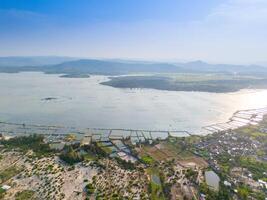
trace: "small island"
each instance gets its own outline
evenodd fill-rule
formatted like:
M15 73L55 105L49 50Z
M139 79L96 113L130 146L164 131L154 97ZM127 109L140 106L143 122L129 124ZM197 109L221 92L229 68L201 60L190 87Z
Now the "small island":
M57 98L55 97L45 97L47 98L42 98L41 101L50 101L57 100Z
M61 75L60 78L89 78L91 77L87 74L64 74L66 75Z
M267 79L265 78L254 77L238 76L239 77L231 76L218 75L214 74L209 76L201 74L186 74L178 74L172 76L166 75L156 76L158 75L144 76L127 76L111 77L109 81L103 82L100 84L119 88L144 88L161 90L174 91L191 91L202 92L221 93L236 92L242 89L267 89Z

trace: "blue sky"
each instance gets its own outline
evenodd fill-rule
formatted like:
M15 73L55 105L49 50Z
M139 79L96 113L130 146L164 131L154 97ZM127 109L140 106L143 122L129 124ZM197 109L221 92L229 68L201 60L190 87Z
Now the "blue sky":
M0 56L19 55L25 56L30 55L51 55L102 58L114 58L179 61L184 60L203 60L211 62L230 63L257 63L266 61L267 43L266 37L267 33L267 0L261 0L132 0L0 0Z

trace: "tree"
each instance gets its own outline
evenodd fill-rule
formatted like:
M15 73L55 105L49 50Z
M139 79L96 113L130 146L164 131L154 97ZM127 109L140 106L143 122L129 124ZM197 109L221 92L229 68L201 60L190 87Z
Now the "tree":
M73 150L72 146L65 146L62 152L59 157L61 158L59 159L61 159L67 163L72 165L78 162L80 162L84 160L83 156L80 155L80 154Z
M243 187L239 187L238 190L238 196L243 200L247 200L248 198L249 193L248 188L241 186Z

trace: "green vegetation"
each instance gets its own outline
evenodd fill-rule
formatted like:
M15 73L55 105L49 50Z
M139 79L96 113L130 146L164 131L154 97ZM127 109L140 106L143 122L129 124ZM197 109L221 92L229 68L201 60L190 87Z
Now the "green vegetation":
M267 140L267 134L265 133L260 132L259 129L261 127L257 126L250 126L248 127L243 127L236 130L237 133L251 137L253 139L258 139L256 140L260 139L262 142L262 138L263 139ZM261 123L263 123L262 121Z
M65 146L61 154L59 155L60 159L61 159L67 163L71 165L76 164L74 163L80 162L84 160L84 157L80 155L81 154L75 151L74 150L72 146Z
M39 157L46 156L54 152L51 150L48 144L44 143L44 138L43 136L34 134L35 135L17 137L11 138L12 139L2 141L2 143L6 148L11 149L17 149L17 148L23 151L23 152L27 152L28 150L32 150L35 154L35 155Z
M242 186L238 188L238 196L243 200L247 200L249 195L249 188L244 186Z
M207 184L205 183L201 183L199 187L199 192L206 195L206 200L231 200L231 191L226 187L225 187L223 183L220 183L219 191L217 192L209 188Z
M230 160L228 160L232 157L228 154L222 154L216 159L218 159L221 170L219 174L221 178L222 179L228 176L231 168L236 166L238 167L242 167L248 169L248 171L252 173L252 175L253 179L257 181L258 179L267 180L266 174L265 176L264 173L267 169L267 163L265 162L259 161L252 157L245 157L245 156ZM243 200L250 199L250 195L254 197L254 199L264 200L264 194L260 192L254 192L248 187L241 185L238 189L238 194L239 198ZM221 195L220 191L222 191L221 187L222 187L220 184L220 189L219 194Z
M207 159L208 157L209 159L209 152L205 149L198 149L197 151L198 155L202 157Z
M105 157L108 155L99 145L97 142L92 142L90 146L83 146L82 149L87 153L84 155L85 159L90 160L94 160L98 158Z
M254 199L261 200L265 200L265 196L264 192L257 191L257 192L250 190L252 189L247 186L243 185L239 186L241 187L238 187L237 191L238 191L237 193L238 197L242 200L246 200L251 199L252 196L253 198Z
M254 159L256 158L246 157L241 157L238 159L237 160L240 166L246 168L253 174L253 178L256 180L266 177L262 174L267 171L267 163L265 162L261 162Z
M92 195L93 194L95 190L94 186L90 183L88 184L87 184L85 188L86 190L87 195Z
M101 142L97 142L97 146L101 149L107 154L111 154L112 153L112 149L107 146L106 146Z
M94 155L90 152L85 152L87 153L83 155L84 159L84 160L88 161L92 161L96 159L95 155Z
M15 198L15 200L33 200L34 192L35 191L28 190L24 190L24 191L16 193Z
M66 135L65 140L69 142L71 142L75 140L76 140L76 135L71 133L70 133Z
M229 171L231 168L232 167L237 164L233 161L232 162L230 161L231 157L232 156L227 153L221 153L223 154L219 154L221 155L217 157L217 160L221 168L220 175L221 176L225 177L229 172Z
M154 162L153 158L148 155L145 155L141 157L141 161L146 164L150 165L154 163Z
M249 195L251 196L258 200L265 200L265 193L261 191L259 192L253 192Z
M2 183L8 180L13 177L19 173L20 173L21 170L13 166L11 167L10 167L0 172L0 183Z
M185 177L190 180L193 181L195 181L197 178L198 172L193 170L191 168L187 169L187 170L185 174Z
M162 184L160 179L160 175L159 172L157 168L149 168L148 171L149 175L150 173L151 180L148 186L148 191L151 195L151 200L163 200L165 199Z
M194 141L199 140L199 137L191 136L187 136L189 137L169 137L166 143L163 144L169 149L176 153L179 157L184 159L192 157L194 155L191 153L191 149L190 149Z
M172 199L171 192L171 188L173 184L171 183L167 183L165 180L165 176L163 172L161 170L159 173L160 182L162 187L164 198L165 199ZM171 163L173 162L171 161L168 162L173 164L175 163Z
M5 194L5 190L1 188L0 189L0 199L4 199Z
M164 196L162 189L162 186L154 183L155 182L150 182L149 186L148 186L149 188L148 189L151 194L151 200L163 200L165 199Z
M122 158L116 157L115 158L115 159L120 166L124 169L129 170L134 170L135 168L135 164L130 161L126 161L121 159Z
M78 74L72 73L74 74L67 74L59 76L62 78L90 78L90 76L86 74Z
M182 76L171 76L167 75L153 76L129 76L115 77L108 81L101 84L119 88L149 88L162 90L177 91L193 91L212 92L217 93L234 92L238 91L242 89L254 87L259 89L266 88L267 79L244 76L237 77L228 75L228 77L224 76L218 76L214 74L203 78L203 74L197 74L199 75L190 76L186 79Z

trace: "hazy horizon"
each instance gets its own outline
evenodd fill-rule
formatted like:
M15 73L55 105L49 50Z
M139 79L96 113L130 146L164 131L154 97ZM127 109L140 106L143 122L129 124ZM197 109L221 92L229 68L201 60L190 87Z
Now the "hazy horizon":
M63 62L67 62L73 60L81 60L85 59L92 60L115 61L118 62L122 61L128 62L126 61L133 62L143 62L168 63L173 64L186 63L201 62L213 65L218 65L222 64L229 65L245 65L243 66L256 65L266 67L267 65L267 61L250 62L246 63L242 62L231 62L233 63L227 62L223 62L209 61L197 59L162 59L158 58L156 59L136 58L130 58L110 57L112 58L104 57L89 57L91 56L85 57L66 56L62 55L63 56L55 55L8 55L4 56L0 55L0 58L64 58L69 59L71 60L61 61Z
M64 0L51 1L27 0L28 1L0 0L0 21L1 25L0 36L1 49L0 56L29 56L52 55L88 58L170 61L178 62L200 60L211 63L252 64L267 63L265 53L267 49L267 42L265 38L267 34L267 1L261 0L208 0L204 2L195 0L186 1L164 0L154 1L150 0L144 1L119 0L115 1L99 0L86 1L82 0L78 1Z

